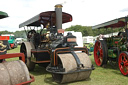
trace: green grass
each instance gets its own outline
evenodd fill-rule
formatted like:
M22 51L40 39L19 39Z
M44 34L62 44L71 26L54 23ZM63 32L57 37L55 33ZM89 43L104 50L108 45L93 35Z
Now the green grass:
M96 66L95 61L94 63L93 53L90 57L90 58L92 62L95 67L95 70L93 70L91 75L90 78L90 79L84 81L80 81L71 83L63 84L66 85L128 85L128 81L127 83L128 77L122 75L119 70L118 67L119 66L113 66L109 64L108 64L106 68L104 68ZM59 85L53 81L50 73L46 72L45 68L41 67L40 67L37 65L36 64L35 70L29 73L35 77L35 82L34 82L30 85ZM15 53L19 52L20 46L17 46L19 47L8 51L8 53Z
M7 51L7 53L20 53L20 45L18 45L18 47ZM12 58L6 59L7 61L18 60L20 58L16 57L18 58Z

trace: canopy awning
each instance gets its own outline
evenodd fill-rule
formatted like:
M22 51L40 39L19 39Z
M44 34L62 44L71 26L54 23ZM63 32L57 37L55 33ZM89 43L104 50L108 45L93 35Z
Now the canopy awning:
M122 18L115 19L101 24L93 26L92 29L106 28L115 28L124 27L125 26L127 21L128 21L128 17L120 17Z
M2 11L0 11L0 19L8 17L8 14Z
M46 24L51 22L52 20L52 26L55 26L56 24L56 16L55 11L46 11L48 12L43 12L28 20L24 22L19 25L19 28L26 26L40 26L42 24L44 26L46 26ZM62 23L64 23L72 21L72 16L70 14L62 12Z

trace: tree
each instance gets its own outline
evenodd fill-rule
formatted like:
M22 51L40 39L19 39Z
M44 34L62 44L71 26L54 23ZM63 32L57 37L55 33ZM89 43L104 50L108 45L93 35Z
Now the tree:
M16 31L14 34L16 38L26 38L26 35L24 31Z
M87 26L75 25L76 26L72 26L66 29L66 31L70 31L81 32L83 36L93 36L93 35L92 27L91 26Z
M4 31L0 31L0 35L3 34L13 34L13 32L10 32L6 30Z

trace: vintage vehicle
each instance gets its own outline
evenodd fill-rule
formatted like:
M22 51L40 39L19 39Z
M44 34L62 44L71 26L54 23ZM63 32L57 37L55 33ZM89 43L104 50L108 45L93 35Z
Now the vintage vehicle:
M0 36L9 36L8 45L9 43L8 48L9 49L13 48L11 49L13 49L17 47L17 42L15 40L15 36L12 34L3 34Z
M22 45L20 44L23 43L25 41L24 38L16 38L15 41L18 45Z
M110 61L117 62L118 62L118 65L120 70L123 75L128 75L128 23L127 25L128 21L128 17L126 16L127 17L123 17L109 21L98 25L92 27L92 29L101 29L99 28L103 29L101 28L105 29L112 28L110 29L121 28L125 30L119 31L119 32L116 36L112 36L107 38L105 37L104 36L102 40L98 40L95 42L94 51L94 56L95 62L97 66L105 66L109 60L110 64L112 62Z
M23 53L14 53L6 54L7 52L7 45L9 38L9 36L0 36L0 85L30 85L30 83L34 81L34 77L29 75L29 72L24 62L25 62L25 57ZM8 14L4 12L0 11L0 19L2 19L8 17ZM4 59L12 58L16 58L14 57L19 57L20 60L11 61L7 61Z
M66 23L72 21L72 17L70 14L63 12L62 11L62 5L56 5L55 7L55 11L49 11L43 12L28 20L20 24L19 27L24 27L24 29L29 29L30 27L30 30L25 30L25 33L26 31L28 41L21 44L20 52L25 54L26 64L27 65L29 70L34 70L35 64L46 67L46 69L47 71L52 73L52 76L55 81L59 83L63 83L75 81L82 80L89 78L92 70L93 68L93 66L89 57L87 54L88 54L88 50L84 47L74 47L77 45L76 41L76 37L71 34L73 33L67 33L66 37L65 35L64 37L64 31L62 28L62 23ZM76 52L76 51L80 51L81 52Z

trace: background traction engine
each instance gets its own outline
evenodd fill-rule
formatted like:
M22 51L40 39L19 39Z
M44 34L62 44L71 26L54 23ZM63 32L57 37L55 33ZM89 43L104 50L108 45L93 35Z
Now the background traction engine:
M25 57L23 53L14 53L6 54L7 52L7 48L9 37L10 36L0 36L0 85L30 85L30 83L34 81L34 77L30 76L29 77L29 72L24 62L25 62ZM3 12L0 11L0 19L7 17L8 17L7 13ZM4 59L12 58L16 58L14 57L19 57L20 60L11 61L7 61Z
M93 66L87 54L88 52L87 48L83 47L74 47L77 45L76 41L76 37L71 34L73 33L68 33L67 36L65 36L63 35L64 31L62 28L62 23L64 23L72 21L72 17L70 14L62 12L62 5L56 5L55 7L55 11L51 11L43 12L25 22L19 25L20 28L23 27L27 26L27 28L31 28L32 29L27 32L26 30L28 41L21 44L21 52L25 54L26 60L26 65L28 66L29 70L34 70L35 63L46 68L47 71L52 73L52 76L55 81L59 83L63 83L75 81L82 80L89 78L92 70L93 68ZM37 30L37 31L34 29L39 28L40 26L41 30ZM80 52L75 52L78 51Z
M122 31L120 30L118 34L116 36L112 35L111 37L104 37L103 40L97 40L94 47L94 57L96 65L101 66L102 66L106 65L109 60L110 64L113 62L118 62L119 69L123 75L128 75L128 17L120 17L122 18L115 19L111 21L106 22L92 27L94 28L92 29L96 29L105 28L105 29L112 28L113 31L113 28L118 28L122 29Z

